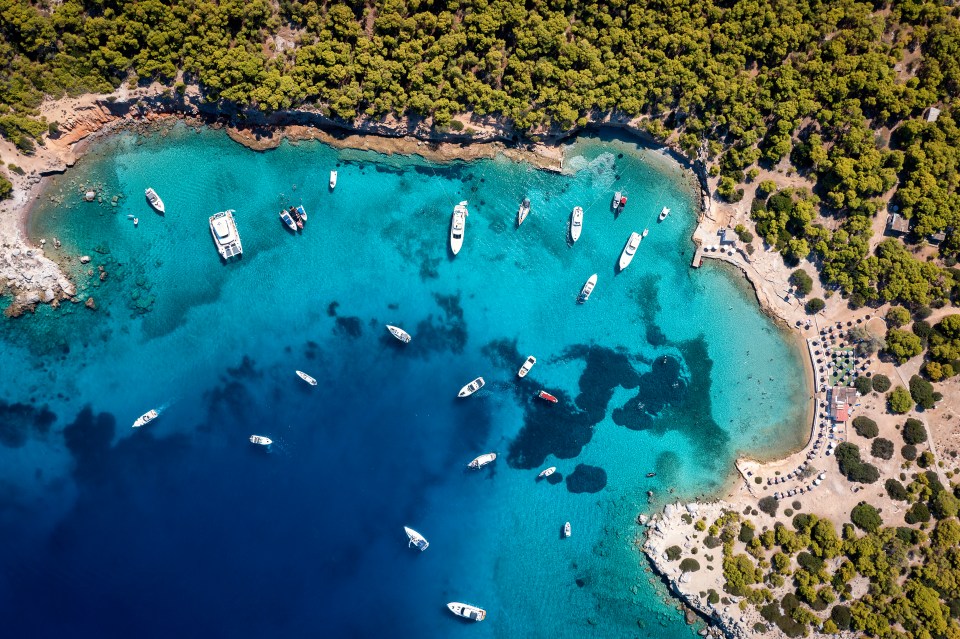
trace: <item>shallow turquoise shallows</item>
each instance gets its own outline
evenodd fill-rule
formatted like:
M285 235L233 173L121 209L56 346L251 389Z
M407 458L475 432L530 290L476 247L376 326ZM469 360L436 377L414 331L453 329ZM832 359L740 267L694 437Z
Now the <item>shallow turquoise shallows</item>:
M82 299L94 297L96 312L73 303L0 324L0 537L0 595L11 636L135 636L544 637L689 637L691 633L638 552L636 515L673 500L717 493L730 479L736 454L775 455L802 443L808 393L798 350L761 312L740 274L711 264L691 270L695 201L685 172L664 156L618 140L583 138L568 148L563 176L502 159L445 165L304 143L256 154L231 142L222 132L177 126L163 135L121 134L101 143L74 169L52 181L32 221L31 238L60 239L63 254L93 258L86 266L73 262ZM227 265L217 255L207 223L210 214L233 208L245 254ZM463 199L469 207L463 250L454 258L447 243L453 206ZM302 233L291 233L277 218L279 207L302 203L310 217ZM618 275L616 264L630 232L650 229L630 267ZM482 623L462 622L445 609L449 600L476 604L489 612ZM431 546L423 553L406 546L405 524L424 534ZM584 208L583 234L574 245L568 238L571 210ZM165 217L151 211L142 195L152 185L167 204ZM458 400L458 389L479 375L487 385L474 396ZM496 451L496 462L478 472L465 469L471 458ZM579 289L594 272L599 280L589 301L577 305ZM414 336L405 346L386 333L385 324L398 324ZM138 430L129 425L150 408L160 408L160 418ZM533 210L519 229L515 217L521 199L529 196ZM629 197L618 217L609 206L615 190ZM523 381L516 372L529 354L538 362ZM269 450L249 443L253 433L274 439ZM103 201L84 203L80 193L92 187ZM296 369L318 378L315 388L298 379ZM558 397L556 405L535 397L541 388ZM340 171L335 191L327 187L331 169ZM550 465L558 472L537 482L537 473Z

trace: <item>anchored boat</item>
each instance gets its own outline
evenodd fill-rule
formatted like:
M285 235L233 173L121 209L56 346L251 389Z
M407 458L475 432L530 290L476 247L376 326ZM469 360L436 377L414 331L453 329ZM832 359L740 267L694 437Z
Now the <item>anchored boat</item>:
M477 378L461 388L458 394L458 397L462 398L470 396L483 387L486 384L482 376Z
M284 209L279 212L279 217L284 224L293 231L297 231L298 227L296 223L293 219L290 214L287 210Z
M337 185L338 173L335 169L330 172L329 187L332 191Z
M583 214L583 209L578 206L573 209L570 224L570 232L572 240L574 243L579 239L582 230Z
M463 242L465 227L465 221L468 214L467 205L467 201L462 201L454 207L454 209L451 220L450 239L451 249L454 255L458 254L462 246Z
M400 328L395 326L389 325L385 325L388 330L395 338L404 343L409 343L411 340L411 336L407 332Z
M256 435L252 435L249 439L251 443L259 445L268 446L273 443L272 439L265 436Z
M404 528L409 540L407 547L414 546L420 550L421 552L425 550L429 547L429 542L419 533L410 527L404 526Z
M521 367L518 372L518 376L521 378L525 377L531 369L535 364L537 360L534 356L529 356Z
M545 469L538 474L538 478L545 478L550 476L556 472L556 467L550 467Z
M457 602L451 602L447 604L448 609L456 615L474 621L482 621L486 615L486 611L478 607L463 603Z
M133 423L132 427L137 428L143 426L158 417L158 411L154 410L151 410L141 416Z
M623 250L619 260L619 270L622 271L630 264L641 242L642 238L641 234L636 232L632 232Z
M317 380L311 376L299 370L295 370L296 374L302 379L312 386L317 386Z
M568 539L571 535L571 525L569 521L565 523L563 529L563 536Z
M228 211L219 212L209 218L209 225L219 253L224 260L228 260L232 257L242 255L242 246L233 215L234 210L226 210Z
M597 282L597 274L593 274L588 279L584 285L578 297L578 303L583 303L587 301L592 293Z
M496 453L487 453L479 456L474 459L468 464L468 468L475 469L479 469L495 460L497 456Z
M670 209L668 207L664 206L661 211L658 218L658 221L662 222L669 214L670 213Z
M145 191L145 196L150 205L161 215L165 214L165 206L163 202L156 192L151 188L147 188Z
M558 399L551 394L541 389L537 394L538 397L552 403L558 403Z
M622 197L621 191L618 191L614 194L612 202L611 207L613 211L618 211Z
M530 200L525 197L520 206L518 211L517 226L519 227L527 217L530 211Z

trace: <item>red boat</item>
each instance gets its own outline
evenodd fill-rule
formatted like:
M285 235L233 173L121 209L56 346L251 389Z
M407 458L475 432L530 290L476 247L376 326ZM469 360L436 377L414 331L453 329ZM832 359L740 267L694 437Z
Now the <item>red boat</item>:
M622 197L618 208L619 210L623 210L627 202L627 197L623 196L625 197Z
M557 403L558 399L554 396L550 394L543 390L540 390L537 394L539 398L549 401L553 403Z

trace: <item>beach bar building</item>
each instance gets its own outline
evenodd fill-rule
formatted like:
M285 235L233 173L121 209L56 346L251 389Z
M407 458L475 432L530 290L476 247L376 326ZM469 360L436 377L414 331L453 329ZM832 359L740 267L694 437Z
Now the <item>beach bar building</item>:
M846 423L851 417L852 408L856 402L857 398L857 392L855 388L843 386L835 386L830 389L828 398L830 418L835 422L840 423Z

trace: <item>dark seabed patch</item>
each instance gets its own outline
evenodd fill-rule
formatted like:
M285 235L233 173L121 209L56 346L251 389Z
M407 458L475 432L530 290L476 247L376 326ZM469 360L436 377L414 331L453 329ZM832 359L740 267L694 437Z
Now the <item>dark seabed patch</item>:
M606 471L602 468L585 464L578 464L573 473L566 477L567 490L572 493L596 493L606 487L607 483L607 476Z
M349 337L354 339L359 338L362 334L362 321L359 317L351 316L338 316L335 321L334 334L341 336Z
M418 353L424 356L431 352L449 352L457 354L462 353L466 345L467 339L467 332L463 309L461 305L461 296L459 292L455 294L447 295L435 293L434 298L443 315L439 316L432 314L418 324L414 336L417 341Z
M26 443L31 433L45 435L56 420L56 415L45 407L38 408L22 403L7 403L0 400L0 445L10 448L19 448Z

